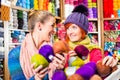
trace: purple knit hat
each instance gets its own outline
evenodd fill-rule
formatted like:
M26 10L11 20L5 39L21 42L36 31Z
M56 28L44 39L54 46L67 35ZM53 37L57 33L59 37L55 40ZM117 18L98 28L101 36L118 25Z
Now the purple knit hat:
M89 25L87 15L88 17L88 8L82 4L81 4L77 6L76 6L72 12L67 18L65 21L64 25L66 25L68 23L76 24L77 25L83 29L86 33L88 33L88 29Z

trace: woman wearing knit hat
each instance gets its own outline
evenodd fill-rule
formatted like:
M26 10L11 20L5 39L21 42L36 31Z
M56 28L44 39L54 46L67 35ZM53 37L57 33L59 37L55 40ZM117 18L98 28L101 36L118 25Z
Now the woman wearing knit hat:
M28 24L30 31L31 32L27 34L21 46L14 48L9 52L8 61L8 66L11 77L12 80L43 80L44 76L50 71L51 71L52 68L58 68L60 69L64 67L65 66L63 66L65 62L65 58L59 54L56 54L53 58L52 64L51 62L49 65L49 67L48 66L44 68L44 66L40 65L38 65L36 68L35 65L40 63L38 63L39 58L38 57L40 56L36 56L34 59L34 60L32 59L33 55L38 54L39 54L39 49L41 49L43 45L47 44L50 45L50 43L51 35L52 35L54 31L53 30L55 22L55 18L53 14L47 11L41 10L31 10L29 14L28 20ZM34 65L34 62L32 65L32 61L37 61ZM43 62L41 61L43 60L39 61L39 62ZM49 68L49 71L48 70Z
M85 8L85 6L81 4L74 8L73 12L69 15L65 21L64 25L65 25L66 30L67 34L66 40L68 43L71 49L74 50L76 46L81 45L83 45L89 50L87 58L85 60L86 64L88 62L93 62L97 63L98 61L102 59L102 49L98 46L94 44L90 43L90 38L87 36L89 24L88 25L88 20L87 15L88 17L88 10L86 6ZM105 65L112 67L114 67L117 63L117 61L119 61L111 56L105 56L107 57L103 58L103 60L102 64ZM70 51L69 54L71 56L77 55L78 54L74 51Z

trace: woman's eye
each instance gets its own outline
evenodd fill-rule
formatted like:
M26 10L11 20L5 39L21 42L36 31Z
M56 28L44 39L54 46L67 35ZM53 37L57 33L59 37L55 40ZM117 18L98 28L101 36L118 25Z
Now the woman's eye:
M74 29L77 29L77 27L75 26L71 27Z

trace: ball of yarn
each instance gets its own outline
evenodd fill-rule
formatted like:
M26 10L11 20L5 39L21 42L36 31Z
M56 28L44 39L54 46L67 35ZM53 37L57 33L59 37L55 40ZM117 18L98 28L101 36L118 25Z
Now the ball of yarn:
M62 41L58 41L53 44L54 53L63 53L63 52L67 53L69 51L69 47L66 42Z
M31 63L32 63L36 64L34 66L34 68L36 68L41 65L43 66L43 68L48 66L50 64L48 62L42 55L38 54L34 54L31 58Z
M51 62L54 55L54 52L52 46L48 45L43 45L39 50L39 54L40 54L46 58L48 62Z
M98 74L102 77L106 77L107 76L111 73L112 69L110 66L102 65L102 61L99 61L96 65Z
M90 79L91 80L102 80L102 78L98 75L97 74L93 75Z
M84 65L84 61L80 58L76 56L72 57L70 57L68 62L69 64L69 66L79 66L79 67L83 65Z
M79 46L76 46L74 50L77 54L79 57L83 59L83 58L87 57L87 56L89 52L89 51L86 47L82 45L77 45Z
M52 80L67 80L67 78L63 70L56 70L52 77Z
M75 74L78 74L82 76L85 80L89 80L96 72L96 63L94 62L91 62L87 63L79 68L76 72Z
M84 80L83 77L77 74L75 74L69 77L68 78L67 80Z

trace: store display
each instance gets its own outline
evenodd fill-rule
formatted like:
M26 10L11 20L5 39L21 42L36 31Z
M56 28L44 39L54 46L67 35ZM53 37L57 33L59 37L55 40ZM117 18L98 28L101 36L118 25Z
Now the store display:
M3 80L4 78L4 55L5 51L4 44L4 26L2 21L0 21L0 80Z
M90 38L92 43L96 44L100 46L104 49L105 55L113 56L115 58L117 56L120 62L120 1L118 0L11 0L13 1L8 0L6 1L10 1L11 5L12 6L1 5L0 10L0 19L9 23L4 26L0 20L0 80L4 79L4 76L5 72L7 76L7 73L5 69L4 71L4 61L6 57L5 55L4 57L5 52L7 55L9 51L14 47L21 45L22 42L25 37L26 34L29 33L27 20L28 18L28 12L30 9L39 10L47 10L53 13L56 17L56 28L55 26L56 35L54 35L54 39L57 41L58 40L65 40L66 34L64 26L64 21L67 16L71 13L74 7L81 3L87 6L89 11L88 19L89 21L89 28L88 35ZM6 50L8 49L5 50L4 47L7 46L5 47L10 49ZM7 35L4 31L4 30L8 33ZM5 29L3 28L6 27L8 27ZM80 76L76 75L74 76L78 76L78 77ZM7 79L5 79L5 80L9 80ZM9 37L4 37L7 36ZM8 38L10 39L5 39Z

